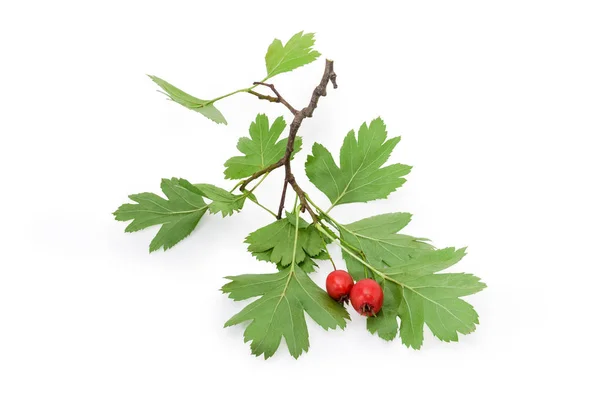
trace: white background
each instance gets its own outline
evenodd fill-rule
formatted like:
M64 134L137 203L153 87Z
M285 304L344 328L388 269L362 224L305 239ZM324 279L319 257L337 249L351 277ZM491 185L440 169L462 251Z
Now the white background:
M0 393L84 393L319 392L542 392L549 389L597 393L599 236L600 30L600 5L595 1L504 1L334 2L241 1L237 2L12 1L0 5L0 169L2 177L0 240ZM316 48L334 61L340 88L326 96L300 131L307 148L316 140L337 152L346 132L381 114L391 134L403 137L391 160L415 166L406 184L387 201L339 207L333 213L343 222L389 211L409 211L415 215L407 233L431 238L437 246L469 246L469 254L456 268L482 277L490 288L468 299L480 312L481 324L476 332L450 344L437 341L428 331L422 351L407 350L399 341L387 343L365 331L363 319L352 311L353 321L345 331L325 332L309 321L311 350L296 361L283 348L271 359L254 358L242 340L243 326L222 329L223 322L243 307L218 292L226 275L270 271L272 267L252 259L242 242L247 233L269 222L269 216L252 204L232 218L205 217L194 234L170 251L148 254L148 245L157 229L124 235L124 224L114 221L111 214L132 192L159 191L160 178L173 176L230 187L222 178L223 162L236 153L235 144L257 112L290 117L281 106L239 95L218 104L230 126L215 125L200 115L165 100L145 74L155 74L204 99L240 88L264 76L264 52L275 36L285 40L299 30L318 32ZM304 106L323 69L324 60L272 80L295 106ZM271 207L277 203L281 173L269 178L259 196ZM300 182L311 190L302 170L307 149L293 162ZM324 265L314 278L321 286L330 267ZM326 197L313 190L312 195L324 206Z

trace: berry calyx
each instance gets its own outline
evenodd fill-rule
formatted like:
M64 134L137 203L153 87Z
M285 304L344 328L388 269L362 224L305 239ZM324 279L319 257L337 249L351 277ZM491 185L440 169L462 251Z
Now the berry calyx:
M329 296L340 303L347 303L349 298L350 293L354 285L354 281L351 275L347 271L341 270L334 270L327 276L326 283L326 289Z
M361 279L353 287L350 293L350 301L355 310L360 314L364 316L375 316L380 310L383 303L383 291L380 285L374 279Z

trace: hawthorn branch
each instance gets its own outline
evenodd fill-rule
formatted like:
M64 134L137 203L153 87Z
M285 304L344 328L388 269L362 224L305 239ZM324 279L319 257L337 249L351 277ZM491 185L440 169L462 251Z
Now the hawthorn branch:
M285 200L288 183L298 196L300 204L300 211L309 213L314 223L318 222L318 217L307 201L306 194L296 181L291 169L291 159L296 136L304 119L312 117L320 98L327 95L327 85L331 82L334 89L338 87L332 60L326 60L324 72L320 82L313 91L308 105L299 111L293 108L279 93L273 85L261 82L255 82L254 85L263 85L269 87L277 97L268 96L252 91L248 91L259 98L274 102L281 103L292 112L294 118L291 124L285 153L283 157L275 163L255 173L241 183L240 190L243 192L249 183L266 173L283 166L285 167L285 176L277 219L281 219L285 204Z
M285 198L288 182L297 194L300 201L300 208L302 212L308 211L313 221L318 223L318 217L307 202L305 193L297 183L291 169L290 161L292 156L295 139L299 129L304 119L312 117L314 111L317 107L320 98L327 95L326 89L330 80L334 88L337 88L336 75L333 69L333 61L326 60L324 73L320 82L313 91L309 104L295 115L291 125L285 154L283 158L285 169L285 173L284 186L282 192L282 196L277 217L281 219L285 203Z

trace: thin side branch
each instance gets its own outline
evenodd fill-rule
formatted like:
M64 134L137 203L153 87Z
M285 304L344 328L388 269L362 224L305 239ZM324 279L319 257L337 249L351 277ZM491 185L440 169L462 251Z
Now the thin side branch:
M279 102L277 97L270 96L268 95L264 95L260 93L250 90L247 92L261 99L276 103Z
M262 82L255 82L252 84L257 85L262 85L270 88L276 96L277 98L277 102L281 103L292 112L293 115L296 115L298 112L293 106L286 101L276 89L273 84L270 84Z
M248 184L266 173L278 168L284 165L284 158L282 158L282 159L263 169L258 171L245 180L240 184L240 191L244 192Z

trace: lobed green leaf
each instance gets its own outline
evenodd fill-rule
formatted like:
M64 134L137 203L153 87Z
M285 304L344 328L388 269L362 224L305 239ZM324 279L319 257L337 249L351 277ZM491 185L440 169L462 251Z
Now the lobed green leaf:
M168 200L153 193L147 193L133 194L128 197L137 204L122 204L113 214L118 221L131 221L124 231L129 232L135 232L157 224L162 226L150 244L150 253L161 248L166 250L172 247L190 234L194 229L208 208L199 190L184 179L174 178L170 179L162 179L161 188Z
M162 79L152 75L148 75L163 91L163 93L173 101L191 110L198 112L218 124L228 124L220 111L209 101L200 99L190 95Z
M245 156L235 156L226 161L224 174L227 179L240 179L248 177L257 172L264 169L280 160L284 156L288 139L286 138L278 140L286 126L286 123L283 117L278 117L270 127L267 115L262 114L258 114L254 122L251 123L249 130L250 138L244 137L240 138L237 145L238 150ZM294 154L301 149L302 141L301 137L296 137L294 145Z
M363 123L358 132L358 139L353 130L348 133L340 151L340 167L336 164L331 153L323 146L317 143L313 144L312 155L308 156L305 167L307 176L312 183L328 197L333 206L356 202L365 202L385 198L405 182L404 176L410 172L411 167L403 164L394 164L383 167L400 138L398 137L387 140L387 133L385 123L378 117L368 125Z
M366 277L378 277L384 291L384 301L382 309L375 317L367 318L367 329L386 340L391 340L399 335L406 346L418 349L422 346L424 325L427 325L435 336L444 341L458 341L458 333L467 334L473 331L478 323L478 315L470 304L460 298L481 291L485 286L478 277L463 273L438 273L459 262L467 254L465 249L448 248L436 250L423 239L396 233L405 227L410 221L410 213L391 213L363 219L348 225L340 225L340 234L345 244L352 248L352 254L345 250L342 255L352 276L357 280ZM374 269L366 269L363 261Z
M315 42L313 33L309 33L305 34L301 31L290 38L285 47L279 39L275 39L269 47L265 59L267 74L265 80L282 73L291 71L295 69L308 64L316 60L321 54L312 48Z
M285 267L293 263L297 263L304 262L307 257L313 257L319 255L322 251L323 242L318 231L301 218L299 220L298 237L294 251L295 231L294 218L288 214L288 218L279 220L257 230L252 233L246 238L245 242L249 244L248 250L258 258L273 262ZM291 261L295 257L295 261Z
M349 316L346 310L328 296L326 292L314 283L303 270L293 263L282 271L272 274L243 275L226 278L230 280L221 290L235 300L242 300L254 297L260 297L226 322L225 327L251 321L244 333L244 340L250 343L252 355L264 355L265 359L271 357L279 347L282 338L285 338L289 353L296 359L309 348L309 339L305 313L309 315L318 325L325 329L345 328Z
M347 243L353 246L356 250L360 250L372 264L375 268L384 268L392 265L396 266L410 263L409 262L412 257L424 251L434 249L425 239L397 233L405 227L410 221L411 215L407 213L389 213L371 217L343 226L340 230L340 236ZM351 255L344 251L343 256L346 261L349 272L356 279L365 277L365 271L363 265Z

